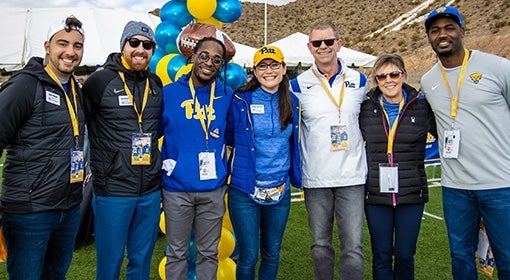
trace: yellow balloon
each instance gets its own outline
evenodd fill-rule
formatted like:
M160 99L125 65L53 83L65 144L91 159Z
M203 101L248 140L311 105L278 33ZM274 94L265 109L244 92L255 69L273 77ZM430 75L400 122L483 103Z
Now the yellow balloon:
M227 229L223 227L222 227L220 239L218 246L218 259L221 260L227 258L229 258L232 254L235 248L235 239L232 233Z
M168 72L167 67L169 62L173 57L177 55L177 53L172 53L164 56L159 60L156 66L156 73L160 78L164 86L172 82Z
M210 18L202 19L196 19L196 22L199 23L208 24L213 26L219 29L221 29L223 24L222 22L218 20L213 17L208 17Z
M160 151L161 149L163 144L164 138L164 136L163 136L159 138L158 141L158 147Z
M214 13L216 9L217 5L217 1L215 0L186 0L187 8L190 14L197 19L206 19L212 16Z
M231 233L234 232L229 213L228 202L228 195L229 194L225 195L225 203L226 209L225 213L223 217L222 226L223 227L230 231Z
M179 69L176 73L174 80L177 81L181 76L190 72L193 64L187 64Z
M158 267L158 269L159 275L161 279L166 280L165 266L166 264L166 255L161 261Z
M235 280L236 278L236 263L230 258L226 258L224 259L220 259L218 263L217 278L219 280Z
M163 233L164 234L166 234L165 217L164 212L161 212L159 225L160 229Z

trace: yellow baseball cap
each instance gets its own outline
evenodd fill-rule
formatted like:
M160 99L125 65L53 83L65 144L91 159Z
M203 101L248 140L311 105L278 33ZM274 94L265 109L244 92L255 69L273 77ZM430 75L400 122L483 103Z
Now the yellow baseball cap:
M284 58L283 54L279 48L275 46L264 46L256 51L254 56L253 65L253 66L257 66L261 61L267 58L271 59L279 63L280 63L284 62Z

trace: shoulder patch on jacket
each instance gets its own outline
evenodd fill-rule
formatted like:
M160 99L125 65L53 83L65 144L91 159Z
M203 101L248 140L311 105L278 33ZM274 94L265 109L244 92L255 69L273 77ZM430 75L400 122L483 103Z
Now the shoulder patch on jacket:
M360 78L360 87L362 87L366 86L366 83L367 79L365 75L363 73L359 72Z
M290 82L291 87L292 91L292 92L297 93L301 93L301 91L298 80L296 79L298 78L293 78Z

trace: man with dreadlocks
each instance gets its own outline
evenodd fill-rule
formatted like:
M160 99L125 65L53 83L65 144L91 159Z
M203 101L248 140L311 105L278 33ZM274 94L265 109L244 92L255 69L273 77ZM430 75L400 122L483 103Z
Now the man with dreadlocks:
M218 245L221 233L222 220L225 210L224 196L226 188L225 183L226 176L224 138L227 112L232 100L233 92L218 76L227 59L224 43L215 38L205 37L198 42L190 59L193 64L190 74L184 76L163 88L163 112L160 124L164 134L164 141L162 146L163 164L163 206L165 215L166 241L169 248L167 252L166 275L168 279L187 279L187 258L191 236L193 230L197 250L196 279L216 279L218 263Z

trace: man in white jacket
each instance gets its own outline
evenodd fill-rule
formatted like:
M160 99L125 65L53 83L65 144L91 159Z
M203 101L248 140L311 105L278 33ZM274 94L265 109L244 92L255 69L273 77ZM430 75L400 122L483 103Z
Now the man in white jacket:
M311 28L308 47L314 58L314 66L291 81L291 89L300 100L302 108L302 136L301 141L303 169L303 186L309 223L313 240L311 250L314 266L315 279L334 279L335 251L332 242L333 222L336 217L340 244L340 279L363 279L364 261L362 246L364 205L364 187L367 171L366 156L358 120L360 105L366 98L366 76L350 68L336 56L342 45L337 27L328 20L315 23Z

